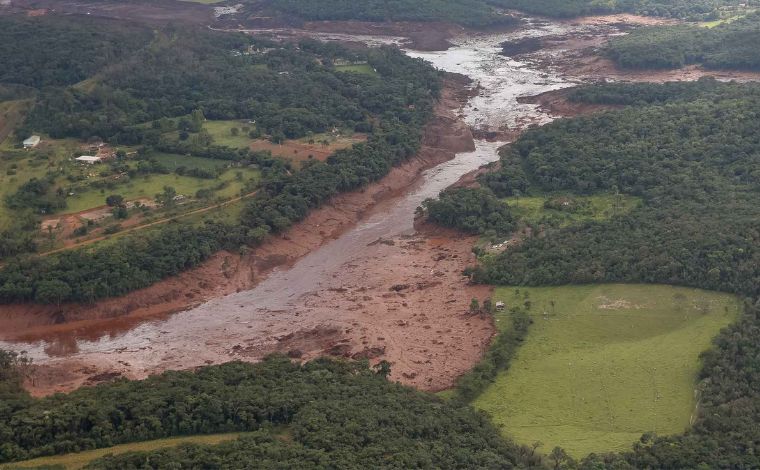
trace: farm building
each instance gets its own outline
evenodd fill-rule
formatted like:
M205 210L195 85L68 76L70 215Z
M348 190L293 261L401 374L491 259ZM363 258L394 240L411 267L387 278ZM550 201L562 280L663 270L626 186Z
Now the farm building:
M101 163L103 159L101 158L103 157L93 156L88 156L85 155L75 158L76 161L81 163L90 164L94 164Z
M32 135L23 141L23 147L28 149L29 148L33 148L40 144L41 139L40 136L36 135Z

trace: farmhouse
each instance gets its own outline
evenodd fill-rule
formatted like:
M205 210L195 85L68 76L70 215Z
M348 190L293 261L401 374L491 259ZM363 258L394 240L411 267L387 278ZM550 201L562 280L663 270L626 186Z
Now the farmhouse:
M40 136L36 135L32 135L23 141L23 147L28 149L29 148L33 148L40 144L40 140L41 142Z
M94 156L90 156L82 155L84 156L77 157L74 159L78 162L86 164L94 164L101 163L103 159L101 158L103 157Z

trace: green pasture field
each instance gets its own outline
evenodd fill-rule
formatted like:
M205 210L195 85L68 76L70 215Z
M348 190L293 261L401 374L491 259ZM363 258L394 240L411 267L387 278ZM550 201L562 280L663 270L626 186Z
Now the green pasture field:
M602 194L590 196L567 196L568 199L577 203L579 207L573 211L544 208L545 202L551 199L559 199L563 196L508 197L504 199L519 219L527 223L537 223L549 219L555 219L560 227L590 220L607 220L616 215L622 215L628 213L641 203L640 198L624 195Z
M356 65L336 65L334 70L341 72L349 72L365 74L374 76L378 76L377 72L374 69L371 65L367 64L360 64Z
M473 404L491 415L494 422L503 427L504 434L523 444L543 443L539 450L546 453L559 445L575 458L589 454L627 449L644 433L652 431L662 435L680 433L688 428L698 402L696 378L700 365L699 354L711 347L711 340L723 328L734 322L739 315L741 306L737 297L727 294L661 285L632 285L610 284L535 288L500 287L495 292L494 299L504 301L507 309L496 314L497 325L508 325L509 306L529 301L533 325L510 368L498 376L496 380Z

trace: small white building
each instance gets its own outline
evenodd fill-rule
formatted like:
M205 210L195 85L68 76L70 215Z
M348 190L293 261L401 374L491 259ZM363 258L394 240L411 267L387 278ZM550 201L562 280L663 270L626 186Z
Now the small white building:
M78 162L88 164L94 164L101 163L102 161L102 157L95 156L91 156L83 155L84 156L77 157L74 159Z
M39 145L39 144L41 140L40 136L36 135L32 135L23 141L23 147L28 149L29 148L33 148Z

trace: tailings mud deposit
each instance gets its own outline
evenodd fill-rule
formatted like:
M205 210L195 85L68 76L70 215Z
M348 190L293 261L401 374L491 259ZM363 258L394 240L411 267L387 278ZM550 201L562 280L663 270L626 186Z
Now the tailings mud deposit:
M509 58L501 55L501 42L529 37L561 36L566 38L610 35L616 27L605 24L571 24L528 20L524 27L509 33L466 35L452 39L453 46L444 51L424 52L409 50L407 54L427 60L442 70L469 77L471 93L463 92L461 83L451 77L435 120L428 126L422 153L381 181L359 192L341 195L288 233L244 257L222 252L200 268L128 296L95 304L61 307L7 306L0 319L0 347L27 352L38 366L28 386L35 395L63 391L119 376L138 378L170 369L182 369L234 360L255 361L272 352L282 352L294 358L309 359L323 354L392 362L392 379L431 391L445 388L480 359L495 330L490 320L467 312L470 299L490 296L489 287L469 285L461 270L475 261L471 249L474 239L423 224L415 228L415 211L420 204L483 165L498 160L497 150L529 125L546 123L554 117L524 98L571 86L578 81L534 57Z

